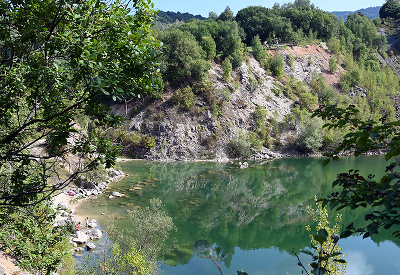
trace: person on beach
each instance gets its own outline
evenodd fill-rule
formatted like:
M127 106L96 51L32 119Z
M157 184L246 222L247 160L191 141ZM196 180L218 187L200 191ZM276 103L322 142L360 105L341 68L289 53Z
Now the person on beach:
M77 230L76 235L79 240L81 232L81 230L80 232L81 228L81 222L78 222L77 226Z
M86 221L86 229L90 228L89 227L89 219L87 216Z

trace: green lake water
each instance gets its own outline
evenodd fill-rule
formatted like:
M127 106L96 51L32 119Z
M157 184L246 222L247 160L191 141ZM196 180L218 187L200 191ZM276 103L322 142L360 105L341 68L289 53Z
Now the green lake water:
M119 163L122 170L130 175L119 182L112 184L105 194L84 203L79 211L83 215L99 219L100 226L109 214L116 213L122 217L124 213L137 207L148 206L150 198L160 198L178 230L171 235L171 242L175 242L177 246L165 258L161 266L162 273L169 275L192 274L196 275L219 274L218 270L210 259L199 258L194 249L195 242L203 239L214 247L220 247L222 252L230 255L221 263L224 274L236 275L236 270L246 271L249 275L266 274L302 274L292 250L299 251L309 246L310 239L304 226L312 223L307 219L306 205L314 205L314 196L324 197L332 192L331 184L337 174L353 168L365 171L364 176L384 171L385 163L383 157L373 157L344 158L323 168L321 164L322 159L301 158L280 159L262 162L250 162L248 168L240 169L236 163L194 162L189 163L132 161ZM353 236L339 242L348 263L347 274L357 275L386 274L400 274L400 241L392 239L390 232L382 232L371 240ZM352 221L362 226L364 213L360 211L342 210L344 226ZM124 193L126 197L109 199L108 197L114 190ZM300 255L303 263L310 262L309 255ZM118 225L122 228L129 226L121 219Z

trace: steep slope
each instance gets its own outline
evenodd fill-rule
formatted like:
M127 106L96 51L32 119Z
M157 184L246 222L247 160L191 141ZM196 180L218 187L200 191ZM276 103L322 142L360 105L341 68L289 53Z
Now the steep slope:
M175 90L171 89L164 99L155 101L137 113L133 110L138 107L134 103L126 105L121 103L113 107L113 112L123 115L133 113L129 125L129 131L154 137L155 145L152 149L139 148L130 154L135 157L154 160L199 160L203 159L222 160L229 160L229 143L233 140L243 140L255 131L254 114L257 106L263 106L267 111L266 121L271 120L281 123L295 105L295 101L286 97L283 93L277 91L284 85L269 75L254 58L247 56L241 67L232 73L232 80L228 82L223 80L223 71L220 65L214 63L209 72L209 80L212 84L213 93L217 101L221 103L219 108L215 109L210 108L209 101L201 94L197 94L194 105L189 111L179 107L172 101ZM337 85L339 78L339 74L344 71L340 66L338 71L334 75L328 71L328 63L331 56L329 52L319 45L313 45L306 47L283 47L270 53L283 55L285 62L284 69L287 77L292 76L298 80L307 82L311 81L316 74L322 74L330 85ZM287 141L291 135L290 132L281 135L276 142L281 146L274 146L275 151L262 147L257 150L249 148L253 159L266 159L288 153ZM294 58L294 62L289 61Z

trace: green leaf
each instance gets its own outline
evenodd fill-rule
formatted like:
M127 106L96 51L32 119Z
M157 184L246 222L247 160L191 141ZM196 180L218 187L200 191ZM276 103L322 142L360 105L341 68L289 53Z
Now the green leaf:
M326 274L327 270L325 268L319 267L313 270L313 274L318 275L322 275Z
M339 202L335 200L336 201L330 201L329 205L331 210L333 210L339 203Z
M367 228L368 233L372 234L370 235L378 233L378 224L376 223L372 223L368 225Z
M328 238L317 235L313 235L313 239L321 245L325 242L328 240L326 239Z
M398 147L396 148L395 148L386 153L385 158L386 162L387 161L393 157L396 156L400 155L400 148Z
M346 238L352 235L354 233L352 232L347 230L343 232L342 232L340 236L340 238Z
M344 264L347 262L343 259L335 259L332 261L338 262Z
M326 229L323 228L318 231L318 236L320 236L326 238L328 237L328 233Z

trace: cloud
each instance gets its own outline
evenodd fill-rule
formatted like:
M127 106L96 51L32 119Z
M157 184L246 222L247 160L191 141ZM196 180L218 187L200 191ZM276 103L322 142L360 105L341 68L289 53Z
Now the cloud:
M351 275L372 275L374 274L374 270L373 266L367 263L367 258L365 254L365 253L358 251L350 251L346 252L347 256L345 258L346 262L347 260L346 274Z

